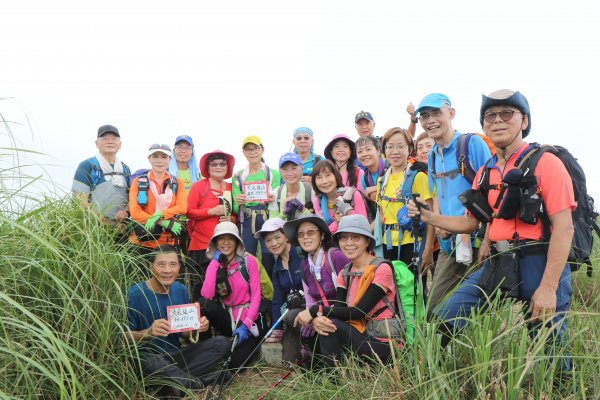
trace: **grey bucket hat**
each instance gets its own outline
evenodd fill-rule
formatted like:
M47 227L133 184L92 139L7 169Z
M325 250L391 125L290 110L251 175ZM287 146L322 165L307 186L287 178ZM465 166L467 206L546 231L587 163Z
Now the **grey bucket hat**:
M293 245L298 246L299 244L297 238L297 231L300 224L304 222L310 222L316 225L319 229L324 235L324 241L327 243L331 243L331 239L332 235L327 225L323 219L314 214L303 214L296 219L286 222L283 227L284 234Z
M333 236L334 245L338 246L339 236L340 233L353 233L362 235L369 239L369 243L368 250L373 250L376 241L374 235L371 233L369 221L362 215L358 214L353 215L345 216L341 219L336 232Z
M236 250L236 255L243 256L245 253L245 248L237 227L234 223L227 221L219 223L215 227L214 233L209 243L208 248L206 252L206 256L209 260L212 259L217 249L216 246L216 239L220 236L227 234L234 236L238 240L238 244Z

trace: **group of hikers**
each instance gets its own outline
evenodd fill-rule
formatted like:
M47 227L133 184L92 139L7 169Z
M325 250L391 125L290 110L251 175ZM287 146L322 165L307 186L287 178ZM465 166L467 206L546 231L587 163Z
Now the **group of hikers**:
M547 324L554 330L549 340L564 346L571 295L571 269L567 266L574 230L572 214L577 207L571 176L559 158L550 152L542 152L527 175L520 166L539 148L524 141L532 129L529 101L519 92L503 89L481 96L480 121L484 134L461 133L452 126L456 112L448 96L435 92L424 97L417 107L408 104L409 129L393 127L379 137L374 136L375 121L371 113L362 111L355 115L356 140L342 134L332 137L321 155L315 153L313 131L305 126L292 131L293 151L280 156L278 168L269 167L262 158L266 149L258 136L248 136L241 141L245 161L236 169L234 156L218 149L198 156L191 136L177 136L173 146L153 143L147 151L150 168L133 172L116 156L122 145L119 130L110 124L98 128L97 155L82 162L75 173L72 190L85 205L100 213L107 225L130 228L120 231L149 266L148 279L131 286L128 295L128 339L138 344L141 373L170 379L186 389L199 389L216 380L225 359L230 370L242 367L259 356L262 342L282 342L282 360L318 369L333 369L347 351L367 360L390 361L392 352L410 344L415 331L407 334L407 323L416 317L417 302L427 302L427 318L438 319L444 347L474 309L486 306L496 291L527 303L531 330ZM173 333L166 318L168 306L198 302L200 309L200 327L196 332ZM401 292L399 281L401 273L409 276L410 288ZM563 370L571 370L569 358L564 357ZM415 139L417 123L424 130Z

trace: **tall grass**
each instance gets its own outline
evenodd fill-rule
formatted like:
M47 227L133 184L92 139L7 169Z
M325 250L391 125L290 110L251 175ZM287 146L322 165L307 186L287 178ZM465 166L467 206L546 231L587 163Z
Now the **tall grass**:
M596 245L595 268L593 278L588 278L583 270L573 274L573 304L568 316L569 320L567 349L574 364L573 378L560 383L558 379L566 354L560 351L550 354L547 342L551 330L543 329L531 336L519 302L494 300L489 310L475 313L470 317L468 326L457 334L446 349L441 349L437 323L418 321L414 344L397 353L393 365L369 365L347 357L332 376L297 370L279 386L268 393L267 399L480 399L600 399L600 272L597 267L599 245ZM257 398L270 384L264 381L257 387L247 383L234 387L228 392L229 398Z
M131 257L128 248L115 246L113 237L101 224L97 216L68 200L59 201L45 200L40 207L15 219L0 215L0 310L0 395L21 398L123 398L137 391L139 380L131 363L130 351L122 339L126 312L126 290L138 272L137 261Z

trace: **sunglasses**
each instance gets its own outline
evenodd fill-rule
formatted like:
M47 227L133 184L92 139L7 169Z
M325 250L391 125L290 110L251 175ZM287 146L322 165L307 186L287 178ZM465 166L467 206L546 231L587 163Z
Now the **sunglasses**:
M150 146L149 150L165 150L170 152L171 150L171 149L168 145L155 143Z
M317 229L310 229L312 230L302 231L298 231L297 233L297 237L301 239L301 238L308 237L313 237L317 235L320 231Z
M223 168L227 167L227 163L224 161L220 162L216 161L214 162L209 162L209 166L215 168L219 168L219 167Z
M510 121L515 113L517 113L521 114L520 111L508 110L502 110L504 111L496 112L492 112L484 114L484 120L489 123L493 123L496 119L498 115L499 115L502 120L502 121L506 122Z

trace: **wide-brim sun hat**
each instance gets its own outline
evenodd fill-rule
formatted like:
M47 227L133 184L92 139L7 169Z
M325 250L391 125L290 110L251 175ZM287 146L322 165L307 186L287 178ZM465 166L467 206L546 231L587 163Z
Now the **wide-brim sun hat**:
M502 90L494 91L487 96L482 93L482 102L480 110L480 123L483 128L485 111L491 107L504 105L514 107L520 110L520 112L528 117L528 127L522 131L522 137L525 138L529 133L531 129L531 117L529 104L526 98L518 91L515 92L509 89L500 89Z
M216 246L216 239L220 236L227 234L229 234L233 236L237 239L238 243L236 250L236 254L239 256L243 256L245 253L245 248L237 227L234 223L228 221L224 221L216 225L214 231L213 235L210 241L206 252L206 256L208 259L212 259L217 249Z
M283 227L284 234L291 243L297 246L299 245L297 237L297 232L299 225L304 222L308 222L312 223L317 226L320 231L324 234L324 240L330 243L332 235L330 230L325 221L320 217L314 214L303 214L296 219L286 222Z
M366 237L369 241L368 251L372 250L375 246L376 240L370 229L370 225L366 217L362 215L358 214L351 215L342 217L338 225L338 229L333 236L333 241L334 245L339 247L339 234L344 233L352 233L359 234Z
M278 218L271 218L265 221L261 229L255 233L254 238L258 239L268 233L274 232L281 229L282 230L285 223L284 219Z
M235 158L231 155L222 151L218 150L213 151L205 154L201 157L199 164L200 170L203 178L207 178L210 176L208 170L209 170L208 165L208 160L211 156L215 155L219 155L223 156L226 160L227 164L227 170L224 179L230 178L233 174L235 162Z
M347 135L341 134L337 134L339 135L334 136L330 142L326 146L323 153L326 159L333 160L332 151L333 147L337 141L342 140L346 142L350 148L351 152L350 158L352 158L355 153L355 145L354 141L350 139Z

